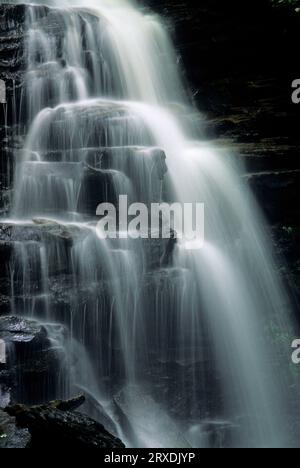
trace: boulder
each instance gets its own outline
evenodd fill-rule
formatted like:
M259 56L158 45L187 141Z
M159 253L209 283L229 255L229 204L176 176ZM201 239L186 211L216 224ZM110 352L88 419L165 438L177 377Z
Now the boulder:
M0 409L0 449L10 448L11 449L20 449L27 448L31 438L28 430L20 428L16 426L15 418L9 415Z
M9 316L7 317L0 317L0 339L4 340L7 344L11 343L20 344L29 344L35 346L39 343L43 343L47 336L45 328L40 324L34 320L25 319L20 317Z
M28 429L31 435L30 448L65 449L92 449L118 449L125 448L124 444L117 438L109 433L101 424L93 420L87 416L76 411L71 411L84 402L84 397L70 402L53 402L45 405L29 407L22 405L18 405L6 408L7 414L16 418L16 421L19 427Z

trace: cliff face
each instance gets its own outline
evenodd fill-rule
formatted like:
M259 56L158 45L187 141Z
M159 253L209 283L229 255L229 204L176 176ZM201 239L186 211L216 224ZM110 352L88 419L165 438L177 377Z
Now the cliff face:
M5 80L8 94L8 101L9 103L15 93L18 93L23 81L23 73L25 68L24 47L25 30L26 28L25 22L26 8L24 5L0 5L0 51L1 55L0 68L0 79ZM11 118L11 111L14 109L9 109L10 113L9 117ZM16 99L21 97L17 94L16 94Z
M26 8L22 5L0 5L0 79L4 81L6 85L6 94L7 104L0 104L0 214L4 215L8 212L10 204L12 192L15 150L19 148L21 143L17 136L19 133L17 126L20 117L22 96L22 92L25 68L24 46L25 30L25 18Z

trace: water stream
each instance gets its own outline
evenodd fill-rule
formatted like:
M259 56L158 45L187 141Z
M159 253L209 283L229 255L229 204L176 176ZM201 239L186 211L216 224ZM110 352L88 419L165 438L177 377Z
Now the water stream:
M24 111L28 128L21 161L16 172L14 206L10 217L15 223L32 225L43 233L35 242L16 243L12 284L21 283L21 292L13 292L15 312L67 325L89 367L89 371L74 380L99 404L116 431L129 446L164 447L249 447L280 447L292 442L287 434L290 375L279 363L281 351L268 332L269 323L284 334L294 330L288 300L278 278L262 217L233 160L198 138L200 121L182 81L174 48L162 20L132 1L121 0L49 1L30 6L27 21L27 69ZM127 194L130 200L148 203L164 200L205 203L205 246L197 251L184 242L178 241L172 262L162 263L159 242L128 239L105 240L99 237L96 227L96 207L101 202L116 202L121 194ZM49 240L48 226L60 233ZM53 302L53 290L60 296L60 306ZM38 293L31 291L33 274L35 283ZM57 272L65 279L58 294L60 280Z

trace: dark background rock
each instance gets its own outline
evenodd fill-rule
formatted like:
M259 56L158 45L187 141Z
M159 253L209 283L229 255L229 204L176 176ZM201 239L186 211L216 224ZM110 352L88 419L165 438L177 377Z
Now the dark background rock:
M5 317L0 317L0 337L6 344L6 364L0 364L0 385L6 385L9 389L10 397L12 401L28 403L35 403L49 400L56 397L60 392L60 372L63 371L62 366L62 350L56 349L51 344L46 328L36 320L31 320L20 317L11 316Z
M24 42L26 30L25 20L26 8L24 5L2 5L0 7L0 79L4 81L6 85L6 96L7 104L0 104L0 215L8 212L10 205L12 192L13 175L15 160L14 152L20 144L15 140L14 135L18 133L18 124L20 119L22 90L24 86L25 60Z
M6 84L8 109L8 123L17 122L19 115L14 112L20 109L20 93L23 85L24 75L24 71L26 67L24 44L24 40L26 32L25 15L26 17L26 6L22 5L14 5L2 4L0 7L0 50L1 54L0 67L0 79L4 80Z

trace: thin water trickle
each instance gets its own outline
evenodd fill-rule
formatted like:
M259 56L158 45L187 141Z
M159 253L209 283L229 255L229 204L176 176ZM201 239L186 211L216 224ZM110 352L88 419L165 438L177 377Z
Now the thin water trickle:
M107 413L128 445L153 447L222 446L280 447L287 444L289 374L278 365L279 348L267 337L266 327L269 321L284 333L291 333L293 325L288 313L288 300L277 276L260 214L236 167L213 148L197 142L197 123L182 84L173 47L161 20L140 10L135 2L123 0L49 2L37 3L51 6L50 12L39 6L30 6L28 15L27 134L22 161L16 171L15 198L12 216L20 220L44 218L42 238L34 255L22 243L15 246L16 263L10 271L20 269L23 292L32 285L28 271L41 272L40 294L47 298L43 317L69 325L78 353L85 356L84 365L78 362L75 380ZM173 265L149 265L146 243L129 240L103 240L95 226L97 205L102 202L115 202L121 194L127 194L133 201L152 202L162 199L205 203L206 246L198 252L178 242ZM23 294L22 313L36 315L36 294ZM107 399L113 395L113 403L107 406Z

